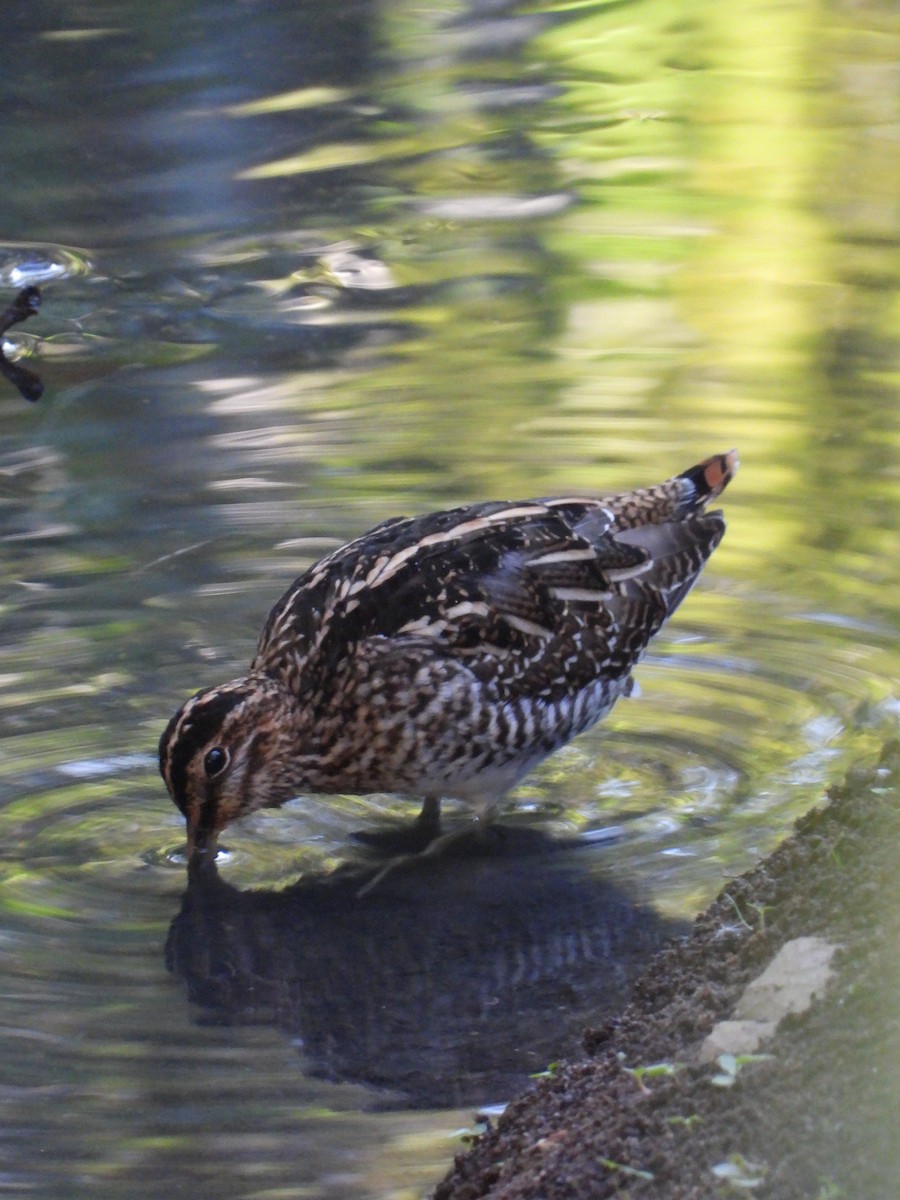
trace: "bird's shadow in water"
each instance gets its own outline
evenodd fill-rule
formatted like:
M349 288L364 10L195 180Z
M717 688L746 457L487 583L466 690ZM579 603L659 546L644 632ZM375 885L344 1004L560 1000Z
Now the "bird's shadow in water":
M370 892L359 893L374 871L352 866L329 875L306 877L281 891L239 890L220 878L214 862L192 867L179 914L172 921L166 947L167 967L184 981L203 1022L271 1024L297 1038L309 1074L378 1087L384 1103L438 1108L505 1098L560 1055L577 1052L583 1028L622 1006L634 975L664 940L684 932L685 924L666 920L599 875L591 851L562 845L533 830L506 829L489 847L457 848L450 858L413 861L384 876Z

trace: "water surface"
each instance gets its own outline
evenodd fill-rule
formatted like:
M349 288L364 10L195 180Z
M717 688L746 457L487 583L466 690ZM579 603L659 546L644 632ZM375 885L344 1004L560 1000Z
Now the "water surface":
M576 1042L656 943L782 837L795 817L896 728L900 195L900 23L891 5L706 6L671 2L444 6L234 2L20 6L6 17L0 287L42 286L44 311L4 340L45 381L44 399L30 406L8 384L0 394L0 535L4 556L0 658L0 931L4 1188L47 1196L419 1197L441 1173L478 1103L503 1100ZM322 553L384 518L478 498L608 490L661 479L736 444L744 467L725 498L730 530L698 587L638 671L642 694L535 773L510 799L511 853L393 879L359 918L345 887L322 882L352 851L351 833L409 812L394 797L306 799L230 830L217 878L186 883L182 824L155 771L154 746L167 717L191 690L243 672L268 609L294 576Z

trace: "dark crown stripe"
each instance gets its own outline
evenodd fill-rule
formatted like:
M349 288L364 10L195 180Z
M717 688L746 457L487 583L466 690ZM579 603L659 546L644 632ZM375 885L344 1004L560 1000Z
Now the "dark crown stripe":
M198 750L219 730L226 715L245 700L247 693L246 688L224 688L196 695L169 723L160 741L160 769L179 808L187 792L188 768Z

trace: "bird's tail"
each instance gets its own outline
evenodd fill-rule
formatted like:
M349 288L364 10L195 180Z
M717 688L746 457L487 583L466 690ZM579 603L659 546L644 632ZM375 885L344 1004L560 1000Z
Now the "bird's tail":
M737 472L739 461L736 449L725 453L712 456L680 474L676 479L688 480L693 486L695 495L693 507L700 507L719 496Z
M661 484L606 498L603 502L605 508L613 515L615 528L620 531L682 520L694 513L702 512L710 501L719 496L736 472L738 465L737 453L733 450L726 453L713 456Z

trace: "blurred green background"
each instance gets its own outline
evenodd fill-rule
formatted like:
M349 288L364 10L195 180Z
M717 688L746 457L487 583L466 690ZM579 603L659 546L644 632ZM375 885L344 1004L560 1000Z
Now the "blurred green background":
M278 1031L200 1027L162 961L162 943L183 887L182 825L155 772L154 747L165 720L190 690L243 672L268 608L303 566L380 519L479 498L610 490L661 480L711 453L737 446L744 466L725 498L730 530L699 586L637 672L644 694L548 763L513 796L509 818L565 834L621 829L594 869L669 915L690 916L731 875L770 849L830 781L873 755L897 722L900 286L900 16L894 3L621 2L424 4L404 2L34 3L4 15L0 285L43 287L44 312L5 341L44 377L45 398L31 407L8 386L0 395L0 540L4 555L0 643L0 913L5 980L0 1015L14 1082L0 1097L16 1135L5 1152L6 1187L48 1196L418 1197L450 1157L456 1115L379 1114L348 1084L311 1082ZM409 807L393 797L305 800L234 829L224 871L235 884L273 884L341 862L352 830Z

